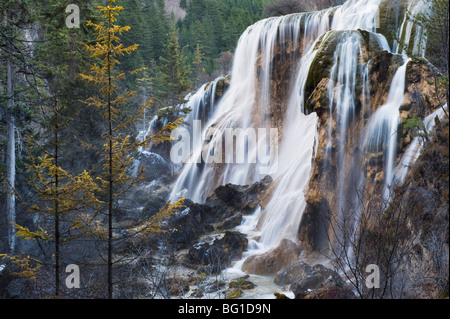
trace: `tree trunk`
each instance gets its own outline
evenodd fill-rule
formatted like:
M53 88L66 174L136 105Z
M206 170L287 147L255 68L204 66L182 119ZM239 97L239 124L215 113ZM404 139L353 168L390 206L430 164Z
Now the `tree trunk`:
M107 99L108 119L108 123L109 155L109 160L108 164L109 172L108 171L109 179L109 187L108 210L108 256L107 260L108 278L108 299L113 299L113 277L112 273L113 269L112 243L113 237L113 228L112 224L113 220L112 216L113 212L113 151L112 149L113 145L112 140L113 136L112 123L111 95L112 82L111 65L111 34L112 33L108 32L108 52L107 56L108 70L108 94ZM110 15L108 26L108 31L111 30L111 24L112 18Z
M59 171L58 173L59 165L59 135L58 137L59 124L57 102L55 102L55 110L54 142L55 153L54 156L55 162L55 166L57 170L55 176L55 200L54 204L55 224L54 234L55 238L55 296L59 296L60 292L60 229L59 206Z

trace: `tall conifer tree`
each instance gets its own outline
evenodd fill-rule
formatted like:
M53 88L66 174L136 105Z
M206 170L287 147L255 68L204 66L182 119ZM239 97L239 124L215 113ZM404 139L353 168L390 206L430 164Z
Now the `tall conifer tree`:
M123 199L128 190L141 180L142 169L136 177L129 174L133 164L133 159L131 155L139 146L144 147L149 145L150 141L161 142L170 140L170 132L182 123L182 118L166 125L155 135L141 142L136 142L132 140L131 136L124 134L125 129L137 118L133 117L121 122L121 104L134 95L137 91L127 91L119 93L118 82L126 78L126 73L117 69L119 64L118 57L130 54L138 48L137 43L126 47L121 41L120 36L131 28L128 26L122 27L116 24L118 14L125 8L114 5L115 0L109 0L107 6L99 6L104 22L96 23L88 21L87 25L93 27L97 33L97 43L90 45L84 44L87 52L91 53L91 58L100 63L92 65L90 75L80 74L83 79L100 86L100 96L95 96L86 100L87 105L94 106L103 111L105 120L107 124L107 130L103 135L105 142L102 151L103 174L100 178L106 205L105 211L107 222L107 295L110 299L114 297L113 264L114 264L113 245L114 236L113 229L113 219L114 207L119 199ZM158 215L146 224L144 228L149 229L158 228L158 219L170 212L170 207L178 207L181 201L171 205L167 205L166 209L160 211ZM150 104L152 99L149 99L139 111L139 117ZM137 69L129 72L129 74L135 74L143 69Z

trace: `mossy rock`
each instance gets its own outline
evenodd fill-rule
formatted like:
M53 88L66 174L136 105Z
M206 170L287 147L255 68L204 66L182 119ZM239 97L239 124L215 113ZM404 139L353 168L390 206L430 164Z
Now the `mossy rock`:
M316 45L317 52L311 64L305 85L305 95L309 98L318 85L324 78L328 78L332 67L334 63L335 55L339 44L347 37L359 37L362 48L363 46L362 54L363 56L358 59L361 63L367 63L369 59L377 55L382 50L377 37L374 33L362 30L341 30L339 31L331 31L322 36ZM308 111L312 112L315 104L310 101L307 104Z
M395 74L397 70L404 62L403 56L399 54L393 54L384 50L375 53L372 58L370 65L369 73L371 74L370 80L371 82L371 86L375 87L381 84L390 83Z
M380 45L378 36L375 33L360 29L357 30L364 40L364 44L369 55L367 58L370 59L375 52L379 52L383 49Z
M225 92L228 88L230 84L230 75L227 75L227 76L219 80L218 81L216 87L215 93L215 97L218 98L222 97L225 93Z
M243 292L241 291L243 290L235 288L227 292L227 296L226 299L235 299L241 297Z
M255 288L256 285L252 282L247 280L244 278L240 278L236 280L229 283L229 288L241 289L242 290L247 290Z
M331 31L326 34L320 39L316 45L318 47L318 51L315 56L312 62L309 70L305 87L305 92L312 92L321 79L328 76L330 72L330 69L333 63L334 53L339 40L340 31Z
M276 299L290 299L290 298L286 296L287 295L281 293L275 292L274 295Z
M379 25L376 32L381 34L385 36L389 44L392 46L396 37L394 30L397 30L400 26L403 20L404 15L408 5L407 0L383 0L379 7Z

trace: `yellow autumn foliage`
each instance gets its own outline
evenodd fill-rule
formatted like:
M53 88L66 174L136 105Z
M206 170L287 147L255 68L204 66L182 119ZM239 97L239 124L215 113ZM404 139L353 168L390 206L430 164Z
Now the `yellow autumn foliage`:
M162 222L172 215L172 214L181 209L185 207L184 202L184 198L183 198L172 204L168 201L164 207L162 207L158 213L154 215L140 223L140 225L131 229L130 231L130 235L136 235L140 237L140 238L144 238L150 235L161 233L165 232L161 227Z
M38 239L42 240L47 241L52 239L52 236L46 231L41 227L40 226L38 231L30 231L27 227L21 226L15 223L13 223L14 226L16 230L16 235L17 237L25 239L25 240Z
M10 270L11 274L24 278L31 280L36 280L37 274L42 265L40 261L29 256L28 255L24 256L10 256L6 254L0 254L0 258L4 260L8 260L12 265Z

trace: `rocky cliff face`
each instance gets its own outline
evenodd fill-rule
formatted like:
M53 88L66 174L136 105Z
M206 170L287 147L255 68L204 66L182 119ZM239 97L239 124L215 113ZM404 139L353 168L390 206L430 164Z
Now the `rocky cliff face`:
M316 112L319 116L318 150L314 159L313 170L306 196L307 204L299 231L299 239L306 251L311 252L327 248L331 237L330 224L340 213L337 209L352 209L353 202L345 203L339 208L339 196L344 195L348 201L357 197L357 193L372 189L380 189L384 179L383 160L385 153L382 149L362 149L368 123L379 107L386 103L390 86L396 71L403 62L401 55L393 54L381 49L373 38L373 34L361 31L351 31L361 38L362 46L356 67L362 71L367 64L367 83L363 83L364 77L357 73L354 87L353 102L355 106L353 114L349 115L345 136L341 136L338 109L331 106L330 99L330 72L337 43L348 34L348 31L331 33L322 43L318 53L312 64L306 88L307 101L306 106L309 112ZM404 99L399 109L400 122L397 128L397 145L395 163L399 163L412 139L408 130L403 128L404 119L416 117L424 118L438 109L443 98L442 92L436 92L434 73L426 63L412 60L407 67ZM336 92L343 83L336 83L332 89ZM339 194L337 188L340 182L345 189ZM361 178L368 183L364 186L360 185ZM364 93L364 84L368 85L369 91ZM344 176L346 181L339 181L340 176ZM340 160L348 165L341 165ZM339 151L345 150L344 155ZM344 172L339 173L343 168Z

